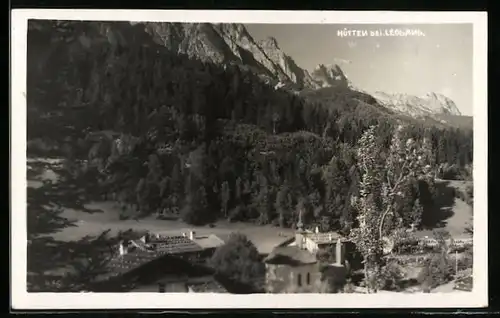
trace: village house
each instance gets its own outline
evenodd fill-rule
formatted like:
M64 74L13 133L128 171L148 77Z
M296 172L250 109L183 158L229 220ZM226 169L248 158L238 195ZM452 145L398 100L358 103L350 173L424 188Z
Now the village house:
M147 234L138 240L122 241L117 248L117 252L107 265L106 272L98 277L94 285L94 291L99 292L208 292L224 293L227 291L214 276L213 270L205 266L206 259L211 256L216 247L225 243L215 235L211 235L204 237L197 237L195 233L192 231L178 236L153 234Z
M316 228L315 232L303 230L301 221L299 221L294 239L288 241L276 247L264 260L266 267L266 290L270 293L284 293L288 292L303 293L315 293L323 282L328 282L333 288L343 285L347 276L346 259L345 261L346 249L350 244L336 232L320 233ZM335 251L333 262L328 260L322 261L319 256L323 253L327 253L333 250Z

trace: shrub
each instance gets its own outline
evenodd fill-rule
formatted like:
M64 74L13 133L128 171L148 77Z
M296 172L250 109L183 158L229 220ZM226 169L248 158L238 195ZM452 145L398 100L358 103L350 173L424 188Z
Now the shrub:
M211 259L207 263L220 275L235 282L251 287L251 289L257 289L263 286L258 286L265 274L265 265L260 260L260 256L257 249L249 239L242 234L234 233L230 235L227 243L217 248Z
M354 293L355 290L354 289L355 287L351 280L352 279L347 279L346 284L345 284L343 289L343 293Z
M456 165L452 164L453 165L443 165L441 169L442 169L440 173L438 175L439 178L446 180L454 180L463 179L463 176L461 176L461 172L460 168Z
M472 247L470 247L465 250L463 257L459 259L458 264L458 270L460 271L473 268L473 254Z
M458 290L467 291L472 291L473 285L473 276L467 276L469 277L462 278L455 283L454 289Z
M455 191L455 197L467 203L467 204L472 206L473 204L473 191L471 186L467 186L467 187L464 193L464 191L458 191L460 190Z
M466 203L472 206L473 204L473 200L474 196L473 191L473 185L468 185L466 188L466 197L467 197L465 201L466 201Z
M410 237L397 242L394 248L396 254L414 254L419 248L419 242L417 238L415 237Z
M436 253L429 259L427 261L424 267L420 273L417 279L420 284L426 289L431 289L448 282L453 278L453 274L454 270L452 265L446 253Z
M379 288L385 290L400 290L401 281L403 280L404 276L403 272L399 264L395 261L390 261L383 267L379 281Z
M336 285L335 287L330 280L331 279L320 279L322 280L317 280L315 283L313 291L315 293L336 293L337 291Z
M473 198L473 185L468 185L466 188L466 193L469 198Z

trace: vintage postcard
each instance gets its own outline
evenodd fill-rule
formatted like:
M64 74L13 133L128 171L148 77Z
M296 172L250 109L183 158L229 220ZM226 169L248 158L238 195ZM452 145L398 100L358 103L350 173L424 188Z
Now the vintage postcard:
M35 309L352 308L398 308L483 307L487 305L487 14L479 12L349 12L70 10L13 10L12 15L12 158L11 289L13 309Z

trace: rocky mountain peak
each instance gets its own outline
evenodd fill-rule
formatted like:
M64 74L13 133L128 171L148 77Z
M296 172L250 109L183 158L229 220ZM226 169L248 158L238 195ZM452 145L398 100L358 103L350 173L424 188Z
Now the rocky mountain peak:
M105 41L114 45L126 45L132 43L143 45L161 45L172 51L185 54L209 62L222 64L229 63L239 65L254 72L276 88L286 87L296 91L304 89L315 89L327 87L343 87L362 92L354 87L338 63L351 63L350 61L333 58L332 64L319 64L310 73L298 66L293 59L282 50L275 37L269 37L257 42L247 30L244 24L177 23L161 22L98 22L38 21L29 24L32 47L37 47L37 40L49 35L44 30L57 30L58 38L55 39L66 45L68 49L76 51L90 48L93 44ZM454 102L443 94L432 92L419 96L398 93L376 92L371 94L380 104L394 111L415 117L439 115L461 115ZM51 48L44 51L38 50L36 54L41 55L39 68L46 64L43 56L50 56L50 52L58 46L54 43ZM36 51L30 50L32 55Z
M243 24L236 23L230 24L224 24L220 23L222 24L207 24L214 28L216 30L222 35L234 41L239 41L245 38L249 40L253 41L252 37L248 32Z
M157 23L144 23L145 30L159 43L174 51L196 57L200 59L216 63L223 63L230 62L242 65L252 70L273 83L281 83L289 87L293 87L297 89L308 88L316 88L343 85L347 85L348 82L341 68L336 64L319 66L311 74L297 65L294 60L281 49L276 38L270 36L258 42L252 37L243 24L171 23L155 22Z
M260 42L261 46L266 48L269 49L281 50L275 37L268 37L267 38L261 41Z
M379 103L397 112L412 116L416 118L421 117L434 117L437 115L450 115L461 116L461 113L453 101L449 98L441 94L433 92L426 93L425 95L421 96L399 93L376 92L371 94L377 99Z
M320 64L315 67L315 69L311 72L311 76L313 80L319 87L340 86L349 87L349 82L346 76L338 64Z

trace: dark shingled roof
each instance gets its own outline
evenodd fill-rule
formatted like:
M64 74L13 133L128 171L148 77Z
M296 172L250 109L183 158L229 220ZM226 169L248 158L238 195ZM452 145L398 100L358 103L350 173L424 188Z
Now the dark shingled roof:
M103 280L129 272L157 259L165 255L177 255L187 253L193 253L200 252L204 249L188 238L181 236L163 236L158 238L150 238L147 244L142 243L140 240L133 242L136 244L129 244L129 251L123 255L117 255L111 259L107 266L108 273L98 278L98 280Z
M295 246L287 246L283 247L278 247L274 248L272 252L264 259L264 262L271 264L282 264L286 265L297 266L316 263L317 261L316 257L307 250L301 249Z
M157 259L166 253L160 253L153 251L147 251L135 250L123 255L117 255L107 264L107 268L109 272L101 278L105 279L129 272Z
M193 241L186 237L182 236L162 236L158 238L150 238L148 242L156 251L169 254L175 254L195 252L199 252L203 250L200 246Z

